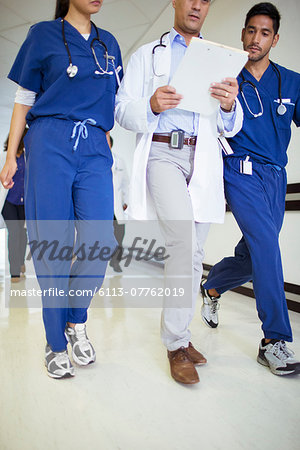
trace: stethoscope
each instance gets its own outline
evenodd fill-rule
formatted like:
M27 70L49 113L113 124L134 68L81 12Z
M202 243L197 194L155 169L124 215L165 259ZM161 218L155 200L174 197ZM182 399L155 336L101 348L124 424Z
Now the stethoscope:
M239 87L241 95L245 103L247 108L251 115L255 118L259 117L263 115L264 110L261 98L257 88L254 83L248 80L246 80L242 72L241 71L240 76L241 76L243 81L241 82ZM243 89L246 84L248 84L253 88L255 92L260 106L260 110L258 113L254 113L249 106L244 94ZM282 81L280 71L272 61L270 61L270 62L276 73L278 78L279 103L279 105L277 109L277 113L281 116L285 114L287 110L286 106L283 104L282 95Z
M97 36L91 41L90 45L93 55L95 63L98 68L93 72L97 75L112 75L115 73L118 84L120 87L120 81L117 70L114 63L115 57L108 54L108 50L106 45L100 38L98 29L95 24L91 21L92 26L95 28ZM78 72L78 66L74 65L72 62L70 51L68 44L66 40L64 25L64 19L62 19L62 35L65 46L68 54L69 60L69 65L66 70L69 78L75 77ZM104 50L104 57L106 62L105 65L105 69L102 68L99 62L95 52L94 45L96 42L102 46ZM114 68L114 72L108 70L110 61Z
M154 62L156 49L160 47L165 48L167 47L167 45L163 43L164 37L168 35L171 32L167 31L169 32L165 32L160 38L160 40L159 44L155 45L152 50L152 66L153 72L155 76L160 77L164 75L165 74L157 74L155 70L155 66Z

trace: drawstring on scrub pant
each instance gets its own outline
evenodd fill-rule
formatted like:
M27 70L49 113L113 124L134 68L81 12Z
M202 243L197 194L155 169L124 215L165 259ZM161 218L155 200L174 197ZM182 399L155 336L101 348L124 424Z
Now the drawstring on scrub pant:
M75 124L72 133L71 139L73 139L76 137L76 133L77 133L77 137L75 143L73 147L73 151L77 150L80 138L87 139L88 135L88 131L86 125L87 124L95 125L96 123L97 122L93 119L89 118L82 121L74 122Z
M279 177L279 174L282 169L281 167L276 165L270 164L266 164L266 166L270 166L275 174Z

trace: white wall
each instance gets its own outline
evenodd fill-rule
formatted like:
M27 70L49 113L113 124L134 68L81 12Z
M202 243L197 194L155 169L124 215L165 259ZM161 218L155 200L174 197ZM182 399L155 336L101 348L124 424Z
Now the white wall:
M202 31L205 37L210 40L241 48L240 36L247 11L257 2L251 0L214 0ZM278 8L282 15L280 33L281 37L276 48L272 50L272 59L282 65L299 72L300 68L299 52L294 51L300 39L299 21L300 17L300 0L274 0L273 2ZM300 212L287 212L285 218L284 224L280 239L285 276L285 280L291 283L300 284L300 266L299 262L300 246L299 232L300 228ZM205 263L213 264L225 256L233 254L233 250L241 235L232 215L227 213L224 225L212 225L206 246L206 254ZM292 140L289 149L289 162L287 167L289 183L300 182L300 153L299 149L300 139L300 132L293 126ZM115 139L115 150L122 152L130 168L131 164L135 139L133 135L117 127L112 132ZM141 45L157 38L172 26L173 16L173 10L171 4L139 43Z

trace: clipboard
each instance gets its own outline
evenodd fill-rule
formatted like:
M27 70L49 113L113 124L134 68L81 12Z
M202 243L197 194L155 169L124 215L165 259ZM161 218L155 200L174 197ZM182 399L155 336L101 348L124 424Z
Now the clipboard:
M193 37L172 79L169 84L174 87L179 94L184 96L177 108L202 114L203 115L211 115L215 113L220 105L219 101L211 97L209 90L211 83L216 82L220 82L227 77L232 77L236 78L248 60L248 52L238 49L233 48L209 41Z

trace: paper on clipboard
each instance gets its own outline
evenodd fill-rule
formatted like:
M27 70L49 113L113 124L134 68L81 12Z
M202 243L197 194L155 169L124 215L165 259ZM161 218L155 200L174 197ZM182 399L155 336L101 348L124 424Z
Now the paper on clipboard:
M212 82L220 82L227 77L232 77L236 78L248 60L248 53L244 51L201 39L197 38L192 38L185 54L169 84L174 87L179 94L184 96L177 108L189 111L200 113L204 115L211 115L219 108L219 101L211 97L209 89Z

